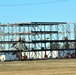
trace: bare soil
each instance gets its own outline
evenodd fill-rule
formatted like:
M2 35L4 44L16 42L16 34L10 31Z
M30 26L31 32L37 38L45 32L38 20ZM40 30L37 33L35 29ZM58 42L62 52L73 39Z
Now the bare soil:
M28 61L21 61L7 62L0 62L0 75L76 75L76 59L62 59L58 60L56 59L54 60L42 60Z

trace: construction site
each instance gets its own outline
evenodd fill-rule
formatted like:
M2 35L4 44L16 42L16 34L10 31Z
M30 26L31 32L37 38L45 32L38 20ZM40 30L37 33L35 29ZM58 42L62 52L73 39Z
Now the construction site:
M23 23L19 23L9 24L0 24L0 59L1 61L10 60L34 60L39 59L37 60L48 59L67 59L76 58L76 25L75 23L59 22L27 22Z

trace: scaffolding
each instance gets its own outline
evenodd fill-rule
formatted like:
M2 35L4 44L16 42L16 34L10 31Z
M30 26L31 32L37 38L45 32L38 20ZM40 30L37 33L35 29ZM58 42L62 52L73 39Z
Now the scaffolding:
M27 23L23 23L7 24L0 24L0 49L1 47L0 52L9 52L10 50L9 50L13 43L18 42L18 38L24 39L23 45L24 44L26 46L28 47L24 50L20 50L29 58L27 59L44 59L48 58L46 59L57 58L71 58L72 55L75 54L75 57L73 58L76 58L76 25L75 23L59 22L31 22ZM14 50L11 50L11 52L12 51Z

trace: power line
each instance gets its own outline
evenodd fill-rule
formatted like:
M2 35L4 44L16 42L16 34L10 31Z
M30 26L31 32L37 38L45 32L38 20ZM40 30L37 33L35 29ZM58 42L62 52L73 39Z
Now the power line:
M20 4L12 4L4 5L0 5L0 7L13 6L22 6L29 5L33 5L46 4L55 3L60 2L67 1L69 0L55 0L57 1L52 1L44 2L32 3Z

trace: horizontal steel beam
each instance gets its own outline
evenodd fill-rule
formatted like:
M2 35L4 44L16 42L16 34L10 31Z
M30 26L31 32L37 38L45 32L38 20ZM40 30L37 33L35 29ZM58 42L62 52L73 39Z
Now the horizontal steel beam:
M44 51L65 51L72 50L70 51L75 50L76 50L76 48L71 48L63 49L59 49L55 48L57 49L38 49L26 50L25 51L21 50L0 50L0 52L31 52Z
M0 50L0 52L24 52L21 50Z
M0 24L0 26L32 26L35 25L33 26L44 25L55 25L64 24L68 24L65 22L29 22L27 23L26 21L25 23L21 23L9 24Z
M23 43L49 43L58 42L62 42L60 43L65 42L76 42L76 40L32 40L28 41L23 41ZM0 44L5 44L8 43L6 44L18 43L18 41L0 41Z
M41 33L47 34L54 33L58 33L58 31L31 31L32 33L43 34Z

